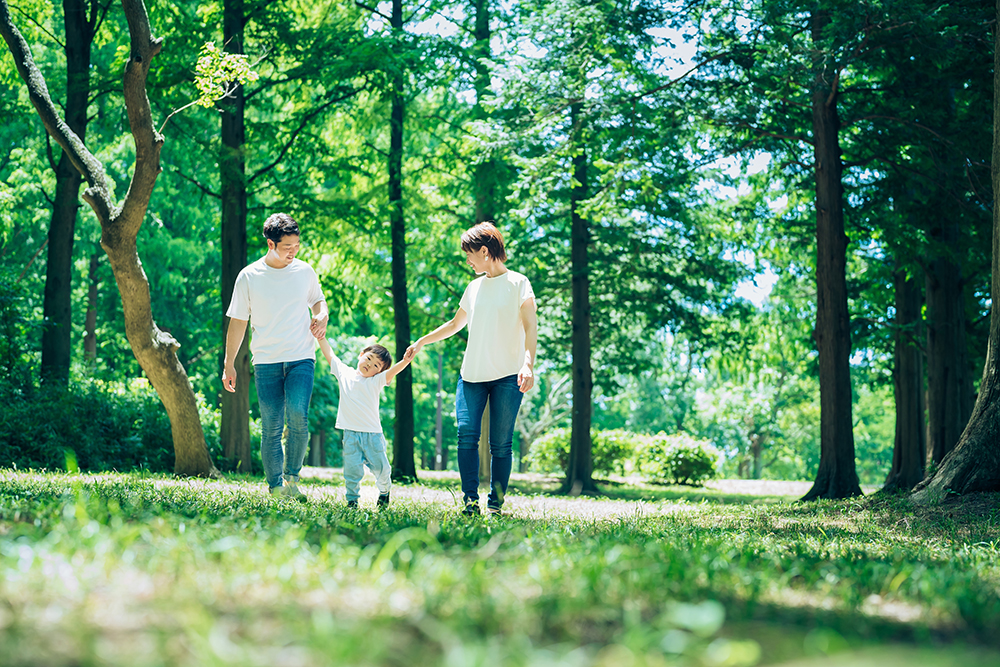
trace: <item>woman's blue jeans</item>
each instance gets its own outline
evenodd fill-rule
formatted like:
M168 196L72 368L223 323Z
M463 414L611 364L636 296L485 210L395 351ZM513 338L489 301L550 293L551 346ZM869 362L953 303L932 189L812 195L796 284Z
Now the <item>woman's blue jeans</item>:
M308 410L313 384L315 359L303 359L298 361L254 365L256 386L261 418L261 454L264 471L269 487L282 486L282 473L298 476L306 453L309 438L308 419ZM282 436L287 418L288 434L284 453L282 449Z
M488 505L490 509L500 509L507 490L512 464L512 443L515 421L523 395L518 387L516 374L492 381L473 383L459 379L456 395L456 411L458 426L458 449L457 456L465 505L479 504L479 441L482 428L482 418L488 398L490 407L489 440L491 456L491 475Z

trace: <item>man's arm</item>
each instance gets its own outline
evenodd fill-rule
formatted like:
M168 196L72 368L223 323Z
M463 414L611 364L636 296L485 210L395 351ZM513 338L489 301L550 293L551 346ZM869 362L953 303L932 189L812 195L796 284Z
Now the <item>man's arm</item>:
M411 359L418 353L424 345L445 339L453 335L462 329L466 325L468 318L468 314L463 308L459 308L454 317L431 332L420 338L407 349L404 359L409 355Z
M235 318L230 318L226 339L226 350L222 382L225 389L230 392L235 392L236 388L236 381L235 358L243 341L247 327L248 321Z
M525 393L531 389L534 383L533 367L535 362L537 343L537 322L536 305L534 297L525 301L520 308L521 317L525 332L525 356L523 366L519 372L517 381L521 392Z
M321 339L326 337L326 331L329 315L327 305L324 298L311 306L313 317L310 324L310 332L316 339Z

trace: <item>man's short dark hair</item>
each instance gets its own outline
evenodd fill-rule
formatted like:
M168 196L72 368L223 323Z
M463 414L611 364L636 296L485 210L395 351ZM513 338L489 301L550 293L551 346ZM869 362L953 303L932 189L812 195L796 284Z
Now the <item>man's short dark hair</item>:
M491 258L498 261L503 262L507 259L502 235L492 222L487 221L478 224L463 233L461 237L461 249L466 252L478 252L480 248L486 247Z
M263 228L264 237L278 244L284 236L289 235L299 236L300 232L297 223L287 213L275 213L268 217L264 223Z
M387 348L381 345L375 344L362 349L361 356L370 351L376 356L383 365L382 371L388 370L392 364L392 357Z

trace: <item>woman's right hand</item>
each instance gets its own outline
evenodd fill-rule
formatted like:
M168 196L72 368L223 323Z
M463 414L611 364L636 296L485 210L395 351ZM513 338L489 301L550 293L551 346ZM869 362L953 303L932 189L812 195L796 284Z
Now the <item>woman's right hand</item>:
M404 357L411 359L420 351L423 345L418 339L418 341L410 345L405 352Z

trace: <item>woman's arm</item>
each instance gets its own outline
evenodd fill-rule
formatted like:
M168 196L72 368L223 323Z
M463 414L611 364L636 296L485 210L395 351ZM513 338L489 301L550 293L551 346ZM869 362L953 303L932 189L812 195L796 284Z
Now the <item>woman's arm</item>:
M532 298L525 301L520 308L521 317L525 332L525 356L523 365L519 372L517 381L521 392L525 393L531 389L534 383L534 377L533 368L535 361L537 345L537 317L535 300Z
M467 323L468 315L464 309L459 308L454 317L431 332L425 335L419 339L408 348L404 360L407 354L411 358L421 350L424 345L440 341L453 335L462 329Z

